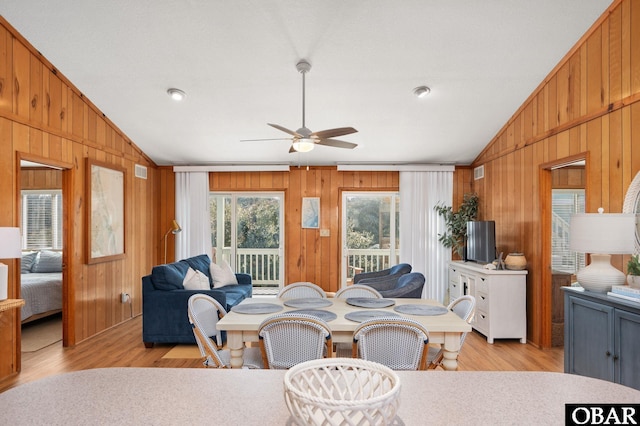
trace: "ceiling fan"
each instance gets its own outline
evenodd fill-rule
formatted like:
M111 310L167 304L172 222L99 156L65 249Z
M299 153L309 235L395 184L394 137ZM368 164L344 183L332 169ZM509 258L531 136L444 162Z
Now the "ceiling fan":
M294 131L288 129L277 124L268 123L268 125L288 134L292 136L292 144L289 152L308 152L312 150L316 144L340 148L352 149L358 146L356 144L332 138L350 134L358 132L352 127L345 127L330 129L314 132L307 128L305 122L305 75L311 68L311 64L305 60L301 60L296 64L296 68L302 75L302 127ZM274 139L260 139L242 140L245 141L285 140L282 138Z

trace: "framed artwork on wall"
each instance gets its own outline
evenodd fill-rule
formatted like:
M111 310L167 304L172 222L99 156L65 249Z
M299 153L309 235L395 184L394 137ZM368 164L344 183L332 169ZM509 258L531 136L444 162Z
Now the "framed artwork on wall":
M103 163L87 158L86 176L87 200L86 258L88 264L110 261L125 258L125 168Z
M319 228L320 210L320 197L304 197L302 201L302 228Z

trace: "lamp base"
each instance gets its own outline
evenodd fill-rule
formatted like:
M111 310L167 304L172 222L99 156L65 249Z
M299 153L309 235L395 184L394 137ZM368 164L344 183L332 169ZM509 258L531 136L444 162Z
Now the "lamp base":
M8 298L8 267L5 263L0 263L0 301L5 300Z
M578 282L585 290L602 293L610 292L613 285L623 285L626 278L622 272L612 266L610 262L611 255L605 254L591 254L591 263L577 273Z

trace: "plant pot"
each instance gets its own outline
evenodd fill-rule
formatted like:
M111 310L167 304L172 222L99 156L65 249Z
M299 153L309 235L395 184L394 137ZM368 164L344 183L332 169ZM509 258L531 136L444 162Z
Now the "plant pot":
M506 269L511 270L522 270L526 269L527 262L526 258L523 253L509 253L506 257L504 261Z
M640 276L636 275L628 275L627 278L627 282L630 287L640 289Z

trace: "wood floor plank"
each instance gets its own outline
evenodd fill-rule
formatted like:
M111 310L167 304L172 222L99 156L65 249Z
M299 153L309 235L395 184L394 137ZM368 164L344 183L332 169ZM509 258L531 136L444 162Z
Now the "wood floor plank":
M22 371L18 374L0 381L0 392L22 384L52 375L67 372L97 368L120 367L187 368L204 368L200 359L165 359L161 358L175 345L157 345L147 350L142 342L142 320L139 316L91 338L71 348L64 348L58 343L35 352L22 354ZM539 349L529 344L522 344L517 340L495 340L494 344L488 344L484 336L476 332L468 333L465 344L459 356L459 371L540 371L563 372L563 348Z

